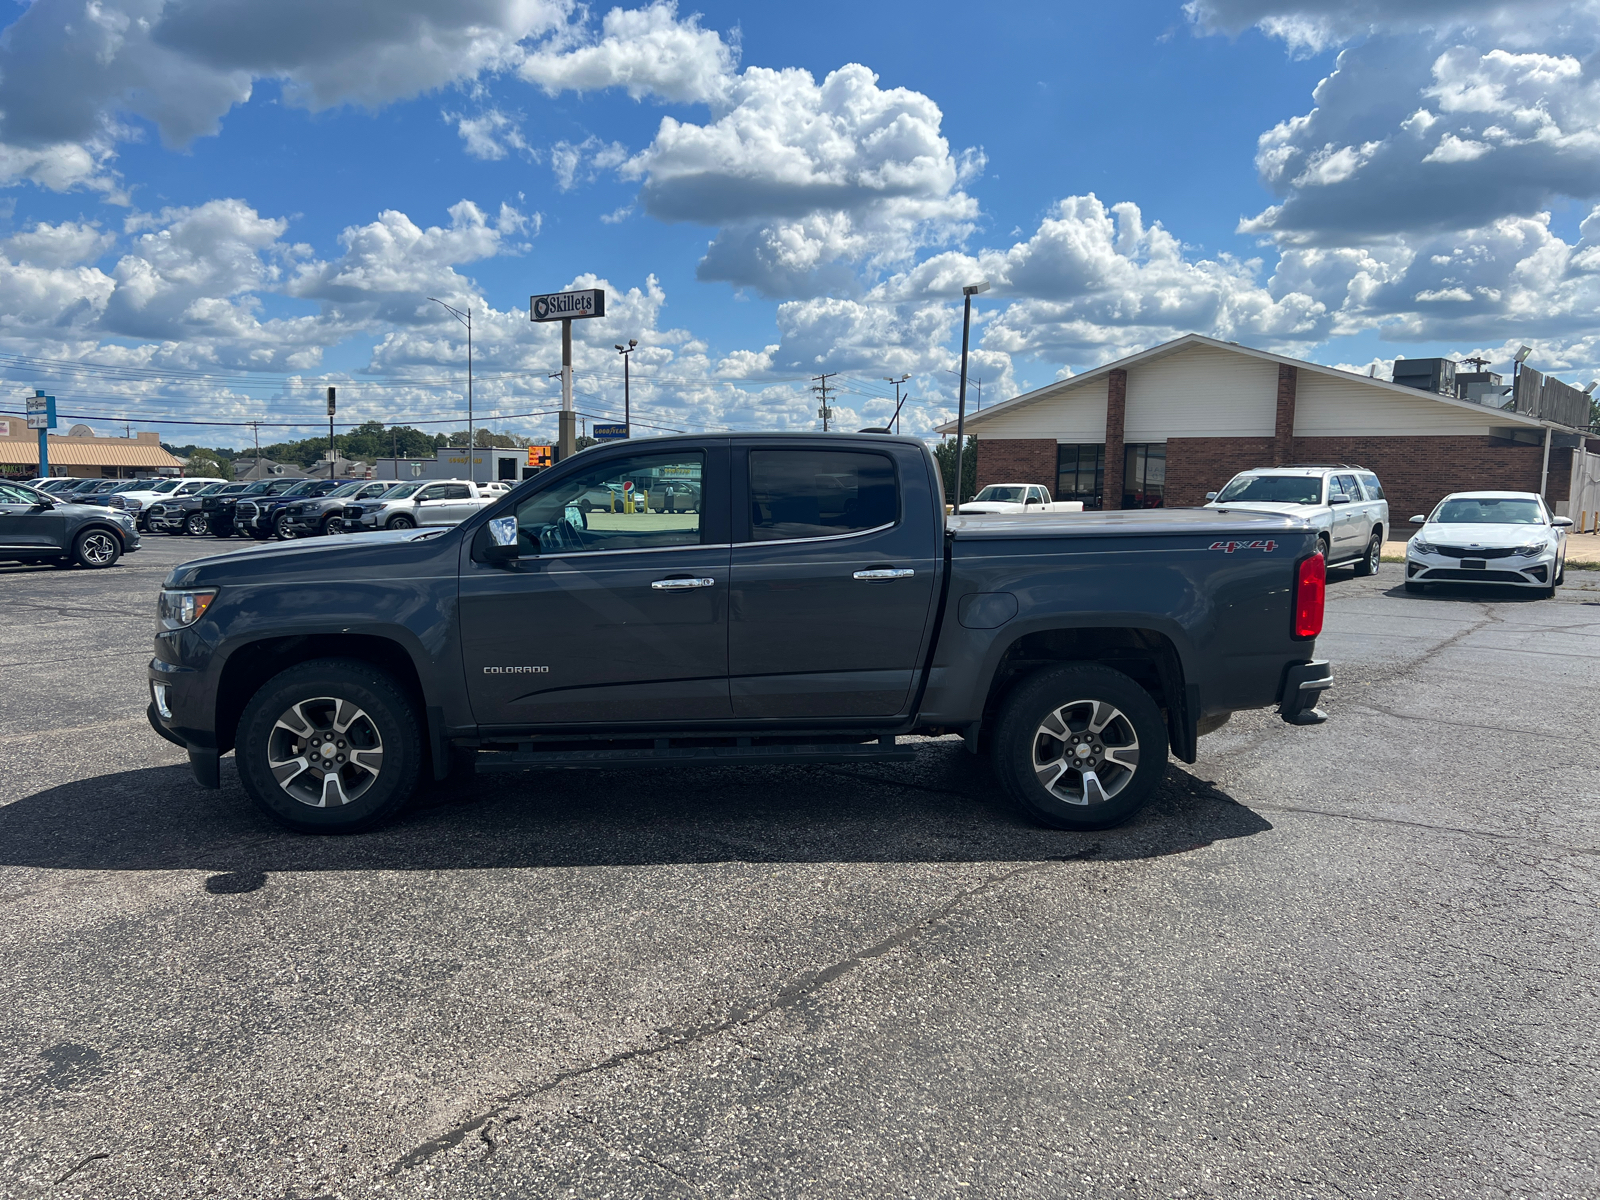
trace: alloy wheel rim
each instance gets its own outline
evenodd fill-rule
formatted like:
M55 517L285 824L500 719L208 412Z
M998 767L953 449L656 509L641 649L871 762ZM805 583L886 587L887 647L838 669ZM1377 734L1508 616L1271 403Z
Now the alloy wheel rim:
M294 530L289 527L287 516L282 516L277 519L275 531L278 537L283 540L292 540L296 535Z
M96 565L104 565L110 562L114 554L115 549L110 535L102 533L94 533L85 538L83 545L83 555L85 559Z
M282 712L268 735L267 766L283 792L300 804L315 808L343 807L362 798L380 778L384 755L382 738L373 719L351 701L330 697L318 697L299 701Z
M1128 786L1137 771L1140 751L1137 734L1129 718L1112 704L1094 700L1076 700L1057 707L1041 721L1032 740L1032 767L1040 784L1056 799L1071 805L1086 807L1110 802Z

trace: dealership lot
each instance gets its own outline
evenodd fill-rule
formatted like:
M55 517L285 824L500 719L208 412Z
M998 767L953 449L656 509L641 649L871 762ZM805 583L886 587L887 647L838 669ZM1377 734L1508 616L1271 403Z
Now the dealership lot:
M1600 979L1600 814L1593 687L1600 650L1600 572L1574 571L1554 602L1466 589L1404 596L1397 564L1366 580L1335 570L1322 652L1339 672L1326 726L1294 731L1266 712L1234 719L1133 826L1086 836L1026 824L955 741L928 742L914 767L623 772L453 780L392 828L353 839L311 839L284 833L249 811L226 763L222 793L203 792L142 715L155 590L170 565L218 544L151 536L144 549L105 573L0 565L0 653L9 682L0 737L0 963L0 1196L1284 1196L1591 1196L1600 1165L1595 979Z

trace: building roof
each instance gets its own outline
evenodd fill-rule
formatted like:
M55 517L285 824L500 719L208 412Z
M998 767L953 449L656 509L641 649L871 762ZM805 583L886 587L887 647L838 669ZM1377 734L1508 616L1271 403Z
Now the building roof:
M105 467L179 470L183 462L164 450L158 442L123 438L78 438L49 436L48 441L48 457L52 467ZM0 439L0 461L10 465L38 465L39 458L36 433L33 437Z
M967 434L981 431L982 426L1000 416L1052 400L1069 390L1108 375L1111 371L1153 361L1195 346L1203 346L1365 385L1414 400L1421 397L1477 413L1493 412L1495 421L1541 429L1547 424L1531 416L1492 408L1462 400L1254 348L1193 333L1050 384L967 415L964 423ZM956 433L956 421L951 421L935 429L942 434Z

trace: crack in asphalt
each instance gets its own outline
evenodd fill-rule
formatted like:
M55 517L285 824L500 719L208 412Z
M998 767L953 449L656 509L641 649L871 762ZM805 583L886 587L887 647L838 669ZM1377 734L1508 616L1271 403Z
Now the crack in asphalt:
M1600 848L1573 846L1515 834L1434 824L1397 818L1343 813L1298 806L1251 803L1247 806L1253 811L1287 813L1321 816L1336 820L1389 825L1484 838L1498 841L1523 844L1561 854L1571 854L1583 856L1600 856Z
M551 1091L571 1081L702 1042L727 1031L747 1025L794 1006L813 993L867 963L913 941L942 922L964 904L1016 878L1060 867L1065 858L1027 864L992 875L973 887L962 890L939 907L896 932L822 968L807 973L763 999L740 1008L720 1020L657 1031L666 1039L659 1044L632 1047L615 1053L595 1063L559 1072L542 1083L505 1096L485 1111L424 1142L405 1154L385 1173L390 1178L460 1144L468 1136L484 1128L514 1104ZM1083 860L1098 854L1101 848L1097 844L1069 857Z
M1453 728L1478 729L1496 733L1510 733L1565 742L1571 740L1565 735L1498 725L1492 726L1443 718L1404 713L1363 701L1352 706L1352 711L1365 710L1396 719L1442 725Z

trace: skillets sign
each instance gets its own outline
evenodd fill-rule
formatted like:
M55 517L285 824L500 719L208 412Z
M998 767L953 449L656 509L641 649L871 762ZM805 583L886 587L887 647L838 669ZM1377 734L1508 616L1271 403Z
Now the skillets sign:
M530 301L530 319L535 322L601 317L605 316L605 293L603 289L585 289L573 291L531 296Z

